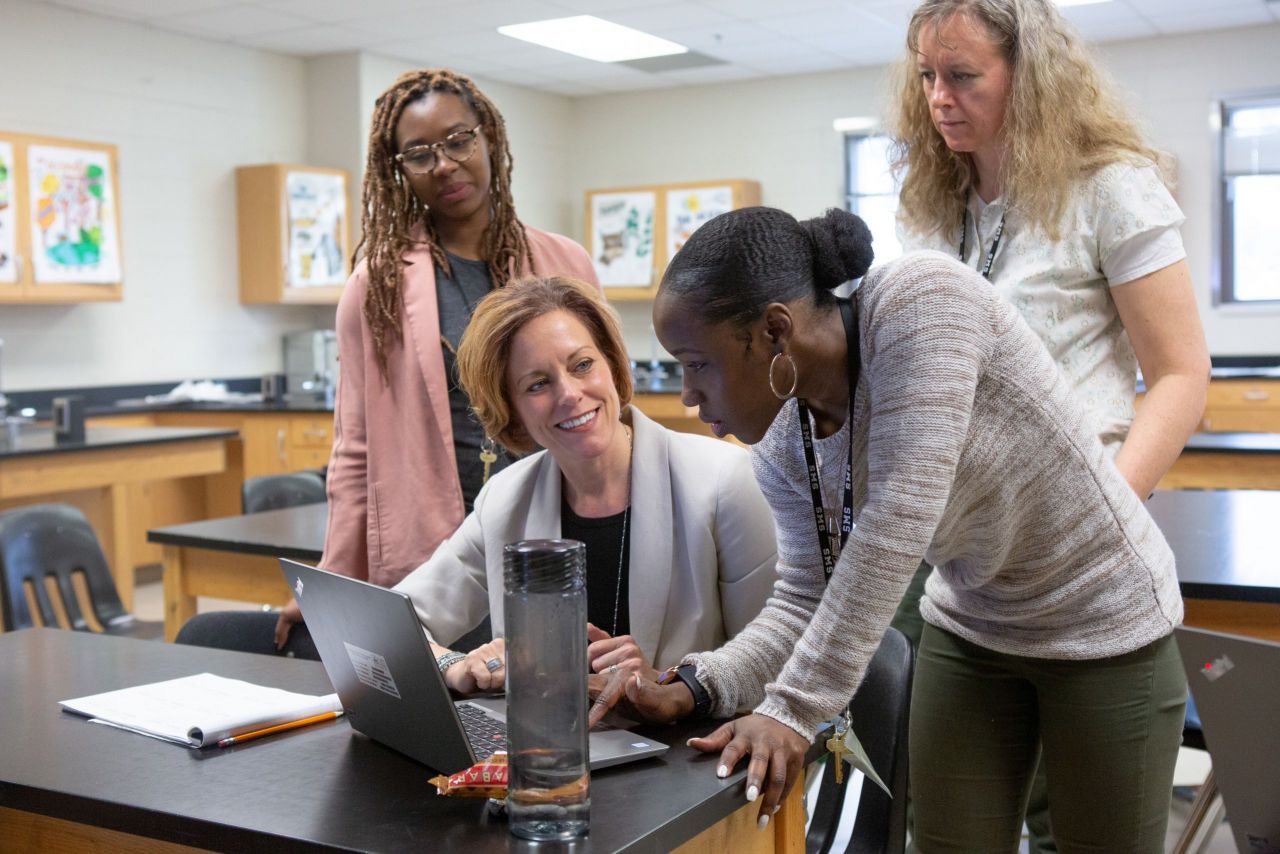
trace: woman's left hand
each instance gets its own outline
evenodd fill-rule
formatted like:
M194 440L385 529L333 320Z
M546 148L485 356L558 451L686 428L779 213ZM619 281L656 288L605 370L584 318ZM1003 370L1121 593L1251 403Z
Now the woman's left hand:
M588 622L587 627L589 671L595 673L613 673L619 671L626 671L640 674L642 678L651 681L656 681L659 675L657 670L652 667L631 635L614 636Z
M716 776L727 777L743 756L750 755L746 781L746 796L748 801L755 801L759 795L763 795L759 812L758 827L765 828L770 817L776 812L798 777L811 742L793 729L767 716L753 714L725 724L706 737L690 739L688 745L704 752L722 751Z

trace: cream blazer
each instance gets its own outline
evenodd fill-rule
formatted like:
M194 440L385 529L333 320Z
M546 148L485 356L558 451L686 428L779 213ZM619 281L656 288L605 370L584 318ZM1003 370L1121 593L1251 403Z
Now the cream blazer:
M753 476L748 453L729 442L667 430L630 406L622 416L634 428L631 538L629 565L630 632L647 659L659 670L673 665L690 652L715 649L746 626L762 608L775 582L776 546L772 514ZM503 635L503 546L523 539L560 537L562 473L553 457L544 450L518 461L494 476L478 495L474 510L430 558L394 587L410 596L429 637L447 646L490 614L495 637Z

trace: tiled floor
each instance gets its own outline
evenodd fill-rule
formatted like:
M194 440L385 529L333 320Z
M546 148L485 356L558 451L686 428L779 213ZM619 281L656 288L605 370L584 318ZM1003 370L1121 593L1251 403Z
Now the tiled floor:
M135 613L140 619L153 620L163 620L163 594L160 582L140 583L135 590ZM1170 815L1166 850L1171 851L1185 825L1191 805L1190 801L1175 795ZM1224 822L1217 830L1203 854L1237 854L1228 825ZM260 606L232 600L224 600L201 597L198 602L198 612L221 610L253 610ZM850 817L857 811L854 807L846 812ZM841 828L847 834L847 828ZM1025 842L1022 851L1026 851Z

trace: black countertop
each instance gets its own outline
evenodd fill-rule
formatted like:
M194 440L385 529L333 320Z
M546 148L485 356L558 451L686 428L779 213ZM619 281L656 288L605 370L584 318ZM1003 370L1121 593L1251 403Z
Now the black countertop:
M0 725L0 805L206 849L228 851L335 851L546 852L549 846L523 846L509 839L505 819L492 813L485 800L439 797L429 781L433 771L353 731L345 717L223 749L191 749L95 724L58 709L57 701L205 671L297 692L323 694L333 691L321 663L51 629L29 629L0 635ZM715 777L715 758L686 747L685 738L710 731L713 722L642 728L640 732L671 745L665 756L591 773L591 835L567 850L593 853L670 851L742 806L746 762L724 781Z
M1280 603L1280 552L1277 548L1273 530L1280 519L1280 492L1260 490L1172 490L1156 492L1146 506L1174 552L1181 591L1185 598Z
M10 446L7 435L0 433L0 459L146 445L203 439L230 438L239 434L234 430L207 428L148 427L113 428L97 427L87 428L85 441L74 443L58 443L51 428L23 425L16 443Z
M237 553L282 557L306 561L318 561L322 555L327 519L327 503L318 503L246 515L221 518L175 525L148 531L148 541L168 545L200 548Z

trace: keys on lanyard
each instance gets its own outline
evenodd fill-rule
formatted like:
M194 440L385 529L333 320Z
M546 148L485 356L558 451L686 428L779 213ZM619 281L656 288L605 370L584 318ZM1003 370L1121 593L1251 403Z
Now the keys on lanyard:
M496 446L494 440L487 436L483 440L479 457L483 464L483 469L482 484L487 483L490 475L491 465L497 461Z

